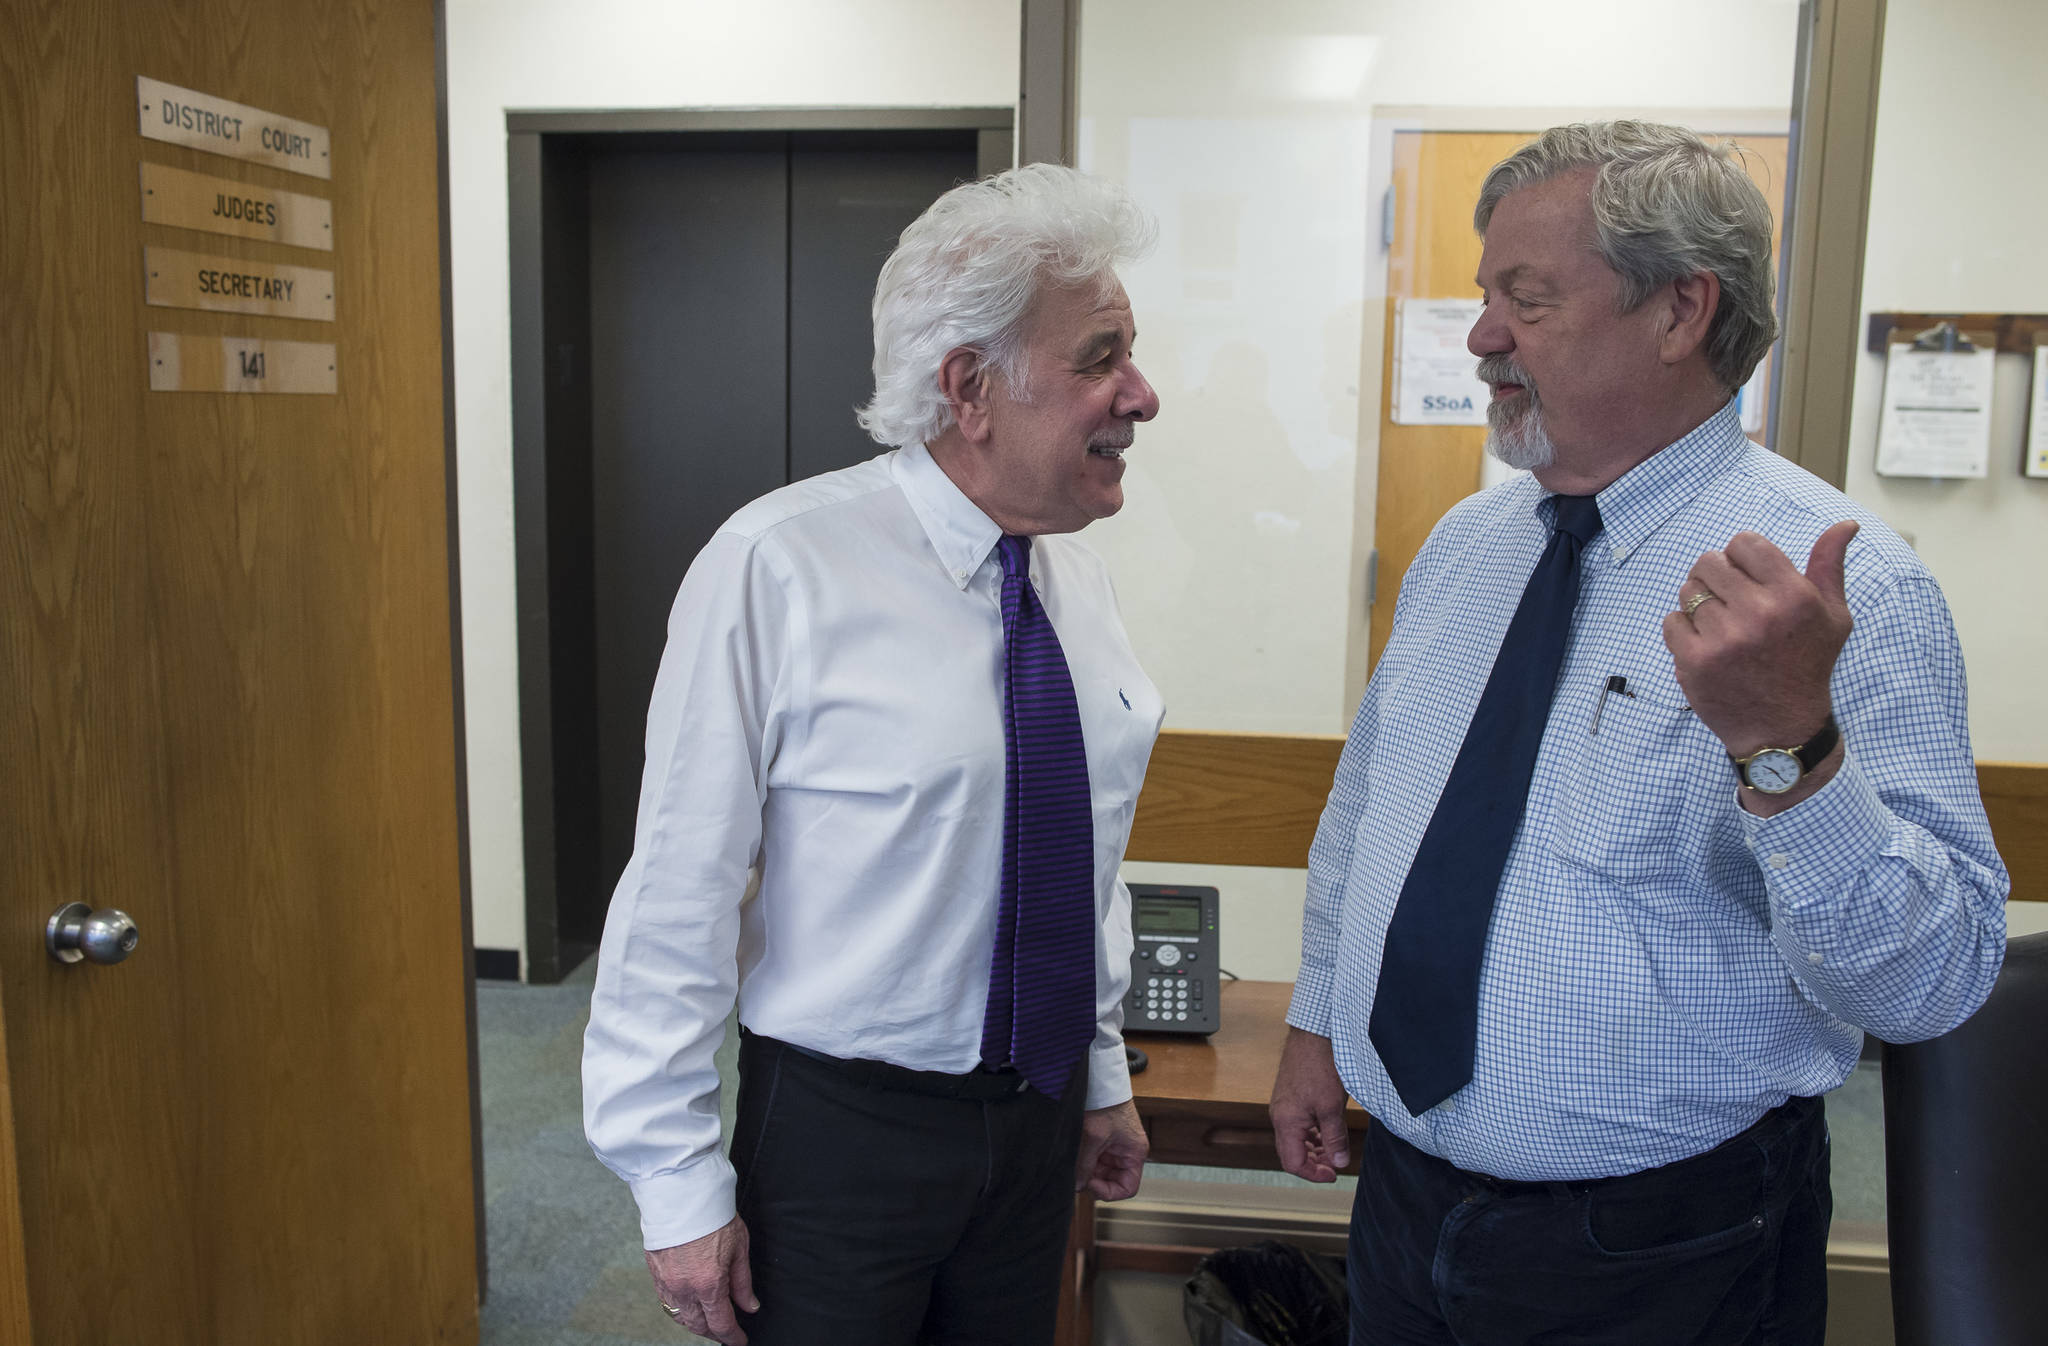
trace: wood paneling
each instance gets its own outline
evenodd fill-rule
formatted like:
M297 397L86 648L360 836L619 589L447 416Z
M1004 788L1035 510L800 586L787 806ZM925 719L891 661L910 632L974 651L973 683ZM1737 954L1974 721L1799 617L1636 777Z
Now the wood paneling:
M1137 807L1128 856L1129 860L1303 867L1344 741L1338 737L1261 735L1169 730L1160 735ZM2013 877L2013 899L2048 901L2048 765L1979 763L1977 775L1997 846Z
M1880 312L1868 316L1866 349L1873 354L1885 354L1889 343L1909 340L1919 333L1944 322L1953 323L1961 333L1968 335L1980 349L1989 346L2001 352L2031 356L2033 348L2048 343L2048 314L1955 314Z
M1190 863L1306 867L1309 844L1327 797L1344 739L1338 737L1166 731L1157 741L1135 812L1127 859Z
M20 1193L16 1177L16 1150L11 1093L8 1088L4 995L0 995L0 1343L25 1343L33 1341L29 1312L27 1249L21 1219Z
M1980 790L1998 849L2012 877L2012 899L2048 902L2048 765L1979 762L1978 767Z
M0 6L0 490L12 509L0 569L0 810L11 830L0 856L0 971L19 1190L35 1341L46 1346L269 1346L273 1343L475 1341L477 1313L443 437L434 17L431 0L81 0ZM306 178L137 136L135 80L142 73L331 128L335 253L222 237L206 247L242 261L333 269L335 322L150 308L143 301L142 249L193 241L139 217L138 164L158 164L281 189ZM149 392L145 341L151 327L209 339L232 335L338 342L343 381L336 397ZM118 968L52 964L38 936L51 909L72 899L125 908L140 924L141 946Z

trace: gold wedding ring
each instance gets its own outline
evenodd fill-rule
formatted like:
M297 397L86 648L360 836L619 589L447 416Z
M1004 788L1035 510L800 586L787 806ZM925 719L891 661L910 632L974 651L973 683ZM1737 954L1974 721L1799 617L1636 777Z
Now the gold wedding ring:
M1698 608L1709 600L1719 597L1709 589L1703 589L1685 601L1683 612L1688 618L1692 617Z
M657 1300L663 1310L672 1318L680 1313L680 1308L668 1305L666 1301Z

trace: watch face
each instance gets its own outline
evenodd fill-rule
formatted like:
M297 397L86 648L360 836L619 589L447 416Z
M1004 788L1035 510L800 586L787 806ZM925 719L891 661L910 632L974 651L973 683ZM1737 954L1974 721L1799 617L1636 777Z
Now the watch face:
M1763 793L1772 794L1784 793L1796 784L1802 774L1802 769L1798 759L1788 752L1780 749L1768 749L1754 756L1746 766L1746 779L1752 787Z

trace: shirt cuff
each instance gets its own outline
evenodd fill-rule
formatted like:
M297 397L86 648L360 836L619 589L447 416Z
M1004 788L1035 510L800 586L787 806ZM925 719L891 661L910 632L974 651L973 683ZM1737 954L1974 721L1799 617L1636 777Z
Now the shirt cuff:
M1133 1096L1124 1044L1120 1039L1113 1044L1098 1044L1092 1048L1089 1063L1089 1075L1084 1106L1088 1111L1113 1106L1128 1101Z
M1823 954L1836 898L1852 890L1883 850L1891 834L1891 816L1853 756L1846 754L1834 776L1811 797L1769 818L1742 811L1748 842L1762 873L1770 899L1774 930L1783 946L1789 937L1802 953Z
M1330 1006L1334 974L1334 966L1304 959L1299 968L1286 1020L1290 1026L1324 1037L1332 1037Z
M725 1156L714 1151L684 1168L630 1181L630 1188L640 1213L644 1247L651 1251L678 1246L715 1232L732 1221L736 1212L736 1173Z

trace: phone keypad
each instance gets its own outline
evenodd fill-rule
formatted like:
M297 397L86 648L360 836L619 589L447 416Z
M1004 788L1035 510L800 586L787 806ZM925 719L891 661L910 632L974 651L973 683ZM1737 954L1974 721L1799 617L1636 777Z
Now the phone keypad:
M1133 1013L1133 1027L1159 1026L1186 1023L1192 1015L1200 1021L1205 1005L1203 980L1190 978L1184 970L1160 972L1146 975L1141 986L1134 982L1126 1004Z

